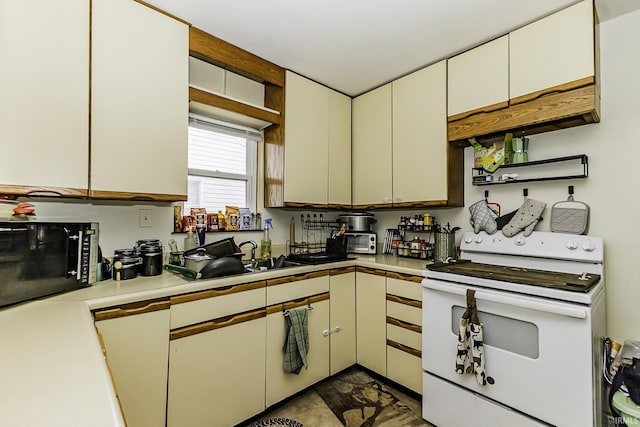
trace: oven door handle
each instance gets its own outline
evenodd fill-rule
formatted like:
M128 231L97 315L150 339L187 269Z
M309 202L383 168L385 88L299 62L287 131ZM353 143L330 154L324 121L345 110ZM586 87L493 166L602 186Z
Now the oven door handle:
M587 318L587 312L585 309L576 307L569 307L553 304L535 301L503 295L498 295L476 290L475 296L476 300L481 300L528 309L536 311L561 315L574 318L583 319ZM423 282L423 287L434 290L462 296L466 295L466 287L454 287L434 282Z

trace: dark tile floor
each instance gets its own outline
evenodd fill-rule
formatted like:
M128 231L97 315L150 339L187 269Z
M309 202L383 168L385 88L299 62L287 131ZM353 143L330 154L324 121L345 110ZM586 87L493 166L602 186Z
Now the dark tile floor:
M352 368L332 378L317 385L260 417L247 425L252 426L297 426L301 424L305 427L337 427L346 426L350 427L371 426L389 427L412 426L431 426L421 418L421 401L414 396L407 394L378 378L374 378L360 368ZM282 420L294 420L300 424L290 423Z

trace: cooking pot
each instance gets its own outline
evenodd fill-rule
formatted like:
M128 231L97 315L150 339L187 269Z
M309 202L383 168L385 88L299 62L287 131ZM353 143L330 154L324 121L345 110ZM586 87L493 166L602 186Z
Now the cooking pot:
M339 216L339 220L341 224L346 224L346 230L349 232L372 232L372 226L376 221L373 214L365 212L354 212L345 214Z
M198 272L199 272L207 265L213 261L214 257L208 254L205 248L200 247L193 253L184 256L184 268Z

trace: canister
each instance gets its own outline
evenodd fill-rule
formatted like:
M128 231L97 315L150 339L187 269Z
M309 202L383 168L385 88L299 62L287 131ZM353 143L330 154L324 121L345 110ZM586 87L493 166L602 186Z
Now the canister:
M434 262L446 262L451 259L455 260L456 258L455 233L451 233L436 232L434 235Z

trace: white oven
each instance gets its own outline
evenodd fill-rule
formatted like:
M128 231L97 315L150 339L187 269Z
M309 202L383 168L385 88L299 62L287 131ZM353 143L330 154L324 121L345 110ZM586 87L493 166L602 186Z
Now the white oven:
M468 233L463 236L461 258L472 260L427 270L423 283L423 418L441 427L455 427L468 424L480 426L539 426L544 425L584 427L601 424L600 405L601 400L600 349L605 333L605 296L603 283L602 240L594 237L536 232L528 237L505 238L501 233L494 235ZM483 326L487 385L478 385L474 374L459 374L455 372L459 320L466 309L466 289L474 289L479 319Z

